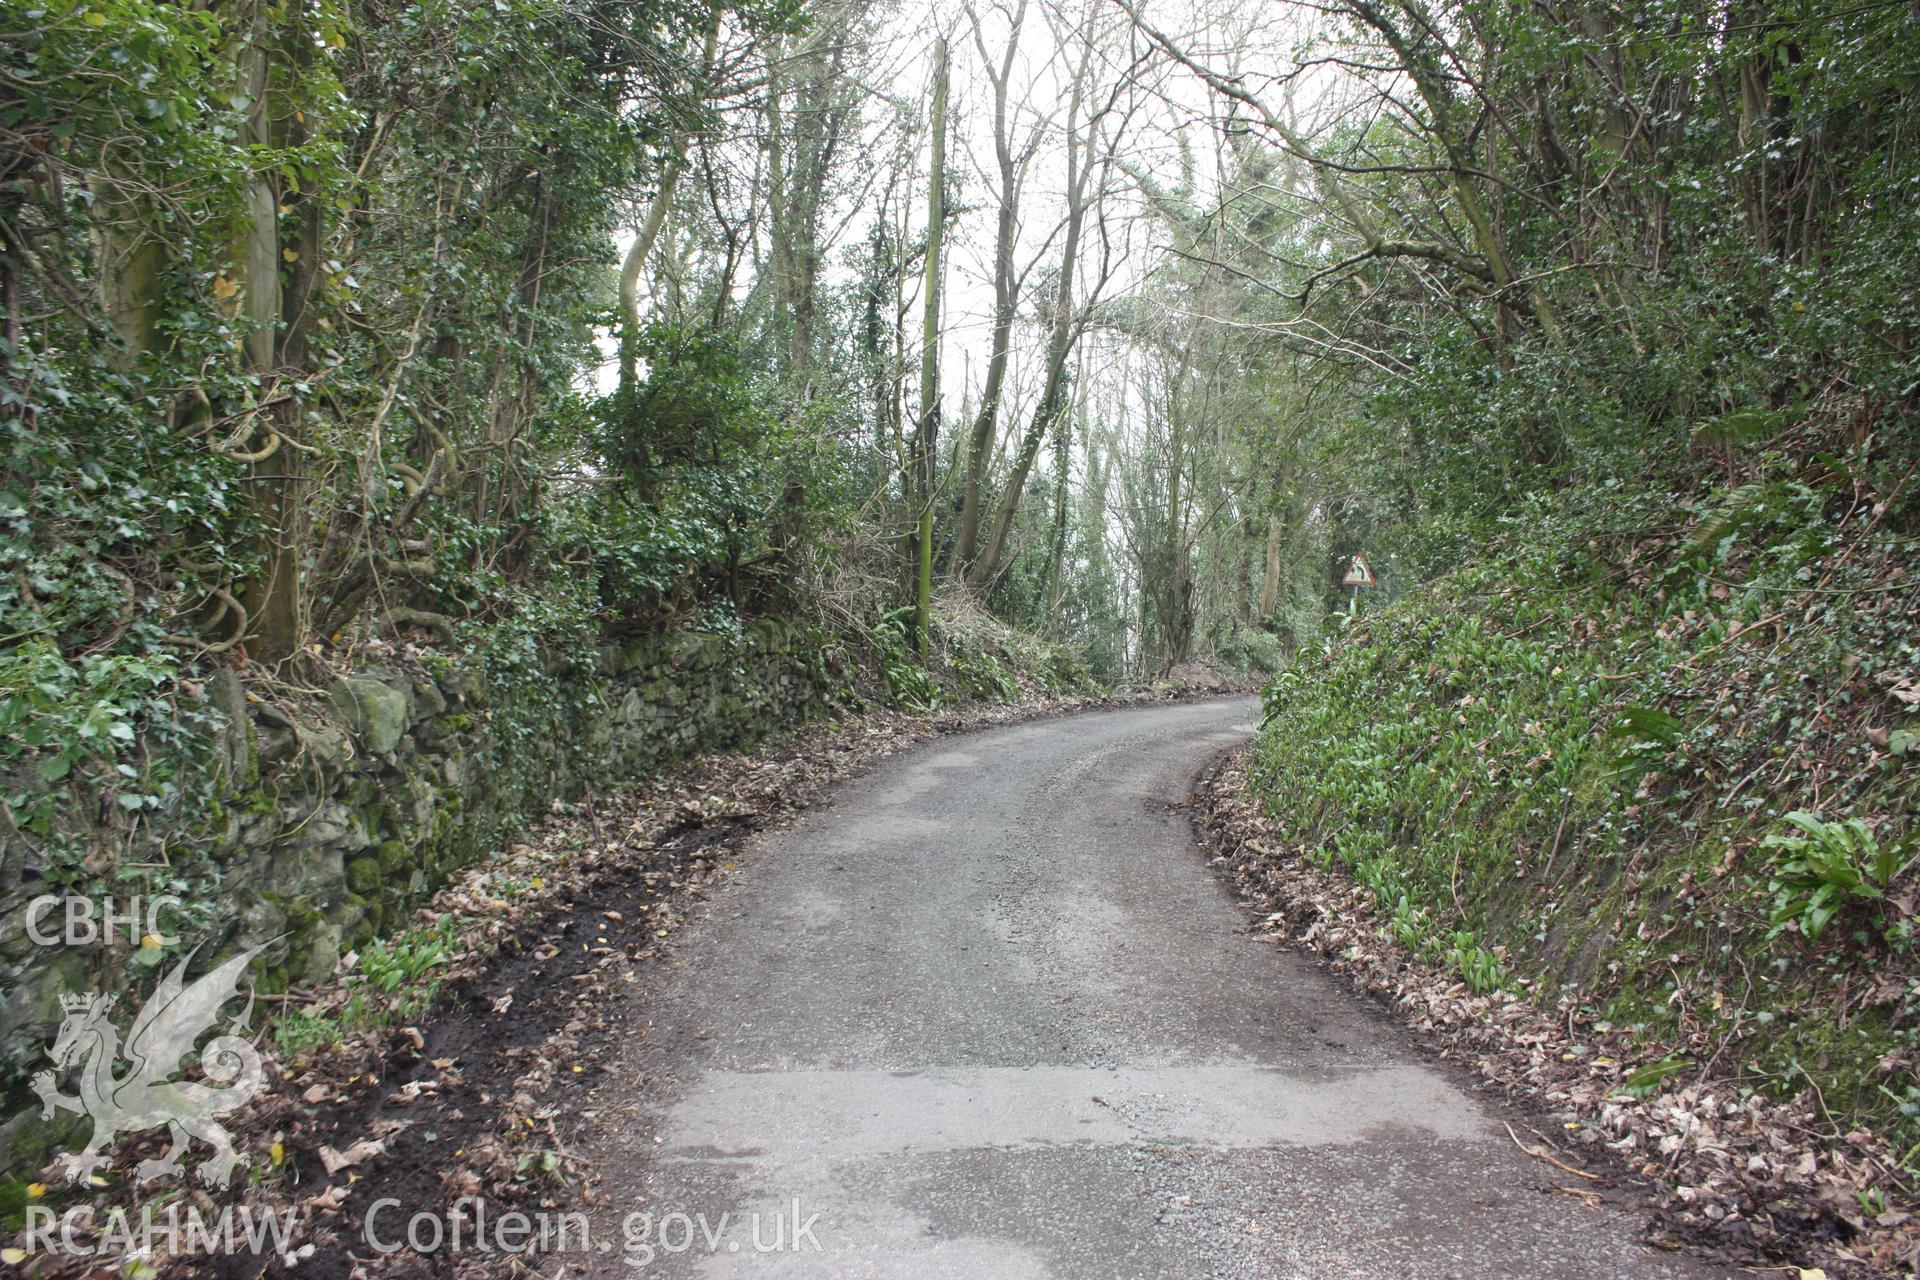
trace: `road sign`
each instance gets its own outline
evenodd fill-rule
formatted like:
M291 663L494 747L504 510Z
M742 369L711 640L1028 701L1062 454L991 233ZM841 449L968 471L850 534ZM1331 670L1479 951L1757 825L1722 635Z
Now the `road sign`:
M1352 587L1375 585L1375 579L1363 558L1356 553L1351 559L1351 563L1341 583Z

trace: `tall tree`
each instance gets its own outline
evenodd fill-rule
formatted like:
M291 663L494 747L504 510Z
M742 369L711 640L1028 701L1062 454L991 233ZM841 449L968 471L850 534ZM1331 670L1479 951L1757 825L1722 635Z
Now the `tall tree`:
M922 345L920 379L920 414L913 447L913 491L916 510L916 554L914 636L919 653L924 657L930 644L935 466L940 416L939 357L942 248L945 231L946 134L949 67L947 41L942 35L934 45L929 183L923 293Z
M1105 63L1105 53L1089 13L1071 72L1063 136L1066 183L1062 247L1047 313L1047 334L1040 397L1019 441L984 540L965 572L967 581L979 590L991 585L1002 568L1009 536L1031 472L1047 435L1057 425L1068 406L1069 363L1107 276L1106 270L1076 303L1075 289L1088 222L1103 196L1117 150L1104 132L1119 96L1128 86L1125 75L1115 80L1103 98L1094 76Z
M1025 176L1043 137L1042 122L1036 121L1022 140L1016 140L1011 87L1028 0L1017 0L1010 13L1006 42L997 59L989 51L983 19L970 3L967 7L973 37L992 95L992 141L997 182L995 235L992 261L993 309L988 362L980 398L967 439L958 528L953 551L954 566L964 575L975 562L984 499L999 420L1024 272L1016 272L1015 262L1020 222L1020 202Z
M624 256L618 282L618 311L620 327L619 374L621 387L630 391L637 378L638 332L643 323L638 290L644 269L665 224L687 162L689 148L702 123L700 116L712 90L724 10L716 1L706 25L697 78L677 116L652 198Z

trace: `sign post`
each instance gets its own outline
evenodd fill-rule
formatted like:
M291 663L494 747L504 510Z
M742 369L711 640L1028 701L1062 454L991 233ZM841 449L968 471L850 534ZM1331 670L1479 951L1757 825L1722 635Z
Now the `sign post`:
M1350 587L1349 616L1356 615L1358 594L1360 587L1374 585L1375 580L1363 557L1357 553L1351 557L1350 565L1342 580L1342 584Z

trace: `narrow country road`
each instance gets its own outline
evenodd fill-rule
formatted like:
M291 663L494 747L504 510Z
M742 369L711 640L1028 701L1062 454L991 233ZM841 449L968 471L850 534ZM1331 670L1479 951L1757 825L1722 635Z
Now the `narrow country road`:
M637 996L622 1047L584 1117L587 1149L607 1198L595 1227L634 1236L633 1252L593 1258L602 1275L1133 1280L1148 1277L1648 1277L1716 1274L1636 1244L1637 1216L1556 1192L1576 1180L1516 1150L1496 1112L1418 1054L1410 1036L1306 959L1254 941L1172 802L1184 799L1198 770L1253 729L1254 703L1238 700L1084 714L940 740L888 761L797 827L771 836L677 943L671 968Z

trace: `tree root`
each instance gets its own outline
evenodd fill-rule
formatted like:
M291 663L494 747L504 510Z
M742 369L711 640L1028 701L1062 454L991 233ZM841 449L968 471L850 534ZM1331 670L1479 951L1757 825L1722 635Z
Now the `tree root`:
M454 645L454 619L447 615L428 610L405 607L391 607L384 610L389 626L411 625L432 631L449 649Z

